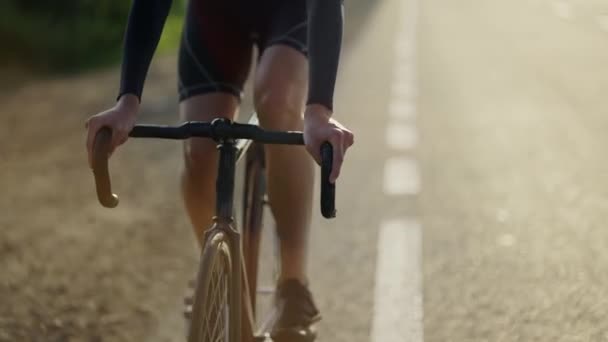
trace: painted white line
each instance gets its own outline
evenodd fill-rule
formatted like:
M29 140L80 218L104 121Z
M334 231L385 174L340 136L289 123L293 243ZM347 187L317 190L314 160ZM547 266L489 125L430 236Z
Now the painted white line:
M392 94L394 98L401 98L406 99L412 101L417 97L417 91L414 84L411 80L411 78L407 79L404 79L400 77L394 79L392 89Z
M402 58L410 58L413 54L415 50L415 48L412 44L412 42L407 39L409 35L410 34L401 33L403 34L398 34L398 37L402 37L395 43L395 52L397 57Z
M601 30L608 32L608 14L604 15L602 15L597 17L597 22Z
M503 234L497 237L497 244L504 247L509 247L513 246L516 242L516 238L511 234Z
M382 223L377 247L378 251L376 269L374 303L374 312L371 333L371 342L423 342L423 331L421 259L421 226L416 220L395 220Z
M498 211L497 209L496 217L497 221L501 223L505 223L509 218L510 216L510 212L506 209L499 209Z
M396 118L402 118L407 115L408 119L412 114L414 108L411 104L416 102L417 94L416 55L417 15L418 8L417 0L410 0L403 6L402 10L404 14L401 19L402 25L400 28L394 45L395 59L394 75L392 89L392 96L395 101L399 101L398 105L391 105L391 117ZM404 108L408 106L407 112L400 110L393 110L397 108Z
M394 72L393 77L393 86L392 91L394 99L399 98L405 99L414 102L417 95L417 84L414 64L412 63L410 59L403 59L401 60L397 60L397 64L393 68Z
M553 10L556 16L563 19L570 19L572 16L572 10L570 4L564 1L557 1L553 3Z
M405 151L406 150L411 150L415 148L418 142L418 134L416 129L414 125L405 123L397 122L391 122L387 128L386 138L386 142L388 146L392 149Z
M415 75L415 66L411 61L411 59L402 59L397 61L397 63L394 68L395 76L395 78L405 78L410 80L411 81L416 80L414 79Z
M416 114L416 108L412 101L408 101L405 99L394 99L389 105L389 114L392 120L411 120L415 118Z
M423 324L421 255L422 243L420 223L414 219L401 219L384 222L380 228L376 269L373 318L371 333L371 342L423 342ZM392 88L392 100L389 105L390 120L387 127L386 142L390 149L401 151L414 149L418 142L418 135L415 124L417 91L416 54L417 0L408 0L402 9L402 26L395 44L395 71ZM386 161L384 172L384 193L391 196L416 195L420 192L421 184L418 165L415 160L405 157L393 157Z
M396 157L387 160L384 171L384 193L388 195L417 195L420 191L421 185L418 165L416 161L412 159L403 157Z

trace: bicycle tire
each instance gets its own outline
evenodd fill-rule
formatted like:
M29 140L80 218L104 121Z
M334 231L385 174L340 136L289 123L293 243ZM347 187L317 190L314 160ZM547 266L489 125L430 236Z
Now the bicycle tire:
M243 196L243 247L250 301L255 320L259 252L263 222L263 218L264 204L266 192L266 182L264 156L264 147L260 144L254 143L248 150L247 155L245 173L245 184Z
M249 312L243 311L243 342L261 342L268 341L270 329L276 318L276 312L271 303L266 300L259 304L261 297L268 299L268 295L275 290L280 271L280 265L278 251L278 239L272 230L274 246L264 244L271 242L264 237L265 221L266 216L264 213L267 202L267 192L266 165L263 145L255 142L248 151L245 178L243 209L243 254L244 258L243 262L247 276L243 278L247 280L244 289L248 290L248 295L249 303L243 303L250 308ZM265 267L260 263L262 256L261 249L274 247L274 262L269 265L270 260L264 259ZM272 267L272 274L267 273L267 266Z
M234 302L231 296L233 262L230 251L229 241L223 231L212 231L208 237L202 252L200 266L196 284L188 337L188 342L234 342L233 332L240 327L240 322L233 322L229 313L230 303Z

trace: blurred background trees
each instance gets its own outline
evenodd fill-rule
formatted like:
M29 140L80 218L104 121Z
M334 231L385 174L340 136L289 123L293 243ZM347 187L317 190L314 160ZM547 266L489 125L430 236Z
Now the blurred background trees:
M81 71L93 67L109 65L120 61L122 41L131 2L123 0L57 0L51 1L29 0L1 0L0 5L0 64L6 67L18 67L48 73ZM164 52L177 46L181 29L181 18L185 7L184 0L174 0L173 9L166 25L159 49Z

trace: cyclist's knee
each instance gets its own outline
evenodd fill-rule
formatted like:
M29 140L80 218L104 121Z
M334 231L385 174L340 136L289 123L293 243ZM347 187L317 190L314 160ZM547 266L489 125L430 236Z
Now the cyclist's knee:
M261 126L267 129L274 130L302 130L302 117L303 101L299 94L294 94L293 90L283 88L268 84L263 83L258 86L254 95L255 110L258 114Z
M215 164L217 152L215 142L210 139L198 138L193 138L184 142L184 162L187 173L199 177L207 175L211 173L215 170Z
M238 98L231 94L218 92L194 96L184 100L180 104L180 114L182 121L201 121L208 122L218 117L224 117L232 119L234 117L238 107ZM213 140L205 138L193 138L184 141L184 160L186 175L196 177L196 179L203 179L214 175L217 157L216 144Z

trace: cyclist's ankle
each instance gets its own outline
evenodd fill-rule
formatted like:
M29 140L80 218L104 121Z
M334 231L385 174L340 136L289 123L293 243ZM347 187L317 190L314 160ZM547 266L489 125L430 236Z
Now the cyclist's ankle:
M281 274L279 277L277 284L282 284L289 280L296 280L303 285L307 287L308 287L309 283L308 278L305 274L293 274L289 273L291 274Z

